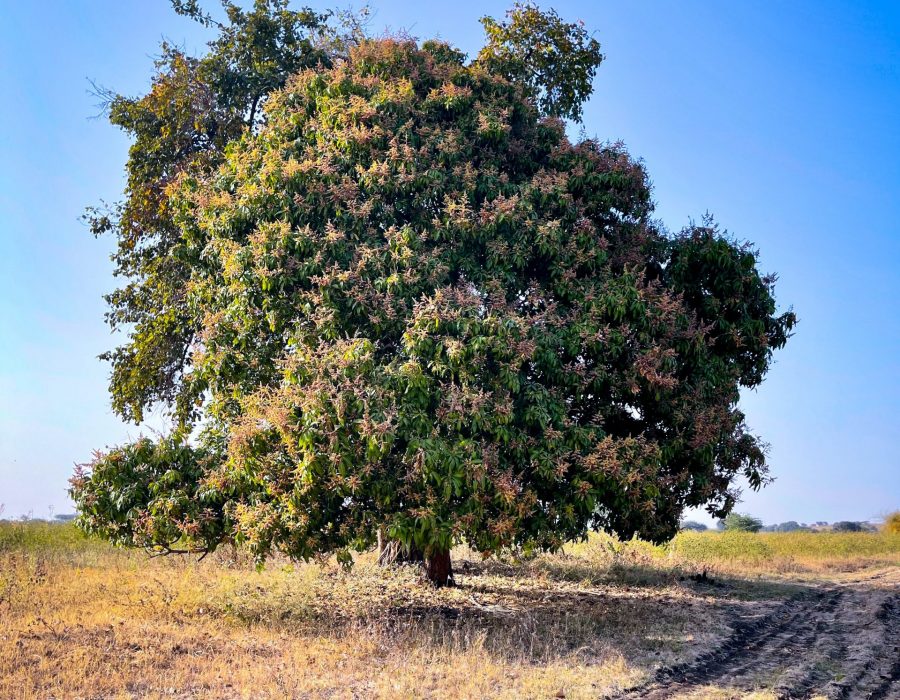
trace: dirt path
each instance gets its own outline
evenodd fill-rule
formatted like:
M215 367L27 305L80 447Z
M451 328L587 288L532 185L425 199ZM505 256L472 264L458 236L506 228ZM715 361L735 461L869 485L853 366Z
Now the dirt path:
M720 647L683 665L660 669L649 682L609 698L624 700L635 698L669 698L710 688L737 692L759 690L773 691L777 697L786 699L818 697L839 698L900 699L900 568L865 574L835 582L815 584L765 614L734 619L731 634Z

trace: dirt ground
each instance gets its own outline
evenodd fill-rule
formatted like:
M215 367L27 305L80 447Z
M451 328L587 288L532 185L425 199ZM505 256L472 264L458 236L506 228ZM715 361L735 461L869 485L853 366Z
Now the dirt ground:
M836 580L806 583L798 592L772 608L734 617L730 624L732 631L723 644L690 662L661 668L648 680L626 691L604 696L609 699L696 697L741 697L764 690L776 698L900 698L900 569L844 575Z

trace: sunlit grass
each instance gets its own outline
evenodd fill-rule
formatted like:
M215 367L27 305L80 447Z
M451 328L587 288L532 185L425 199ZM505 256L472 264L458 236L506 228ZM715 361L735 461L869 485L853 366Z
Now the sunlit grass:
M734 573L789 573L847 571L861 567L900 564L900 534L885 532L792 532L788 533L704 532L683 531L668 543L657 545L639 540L622 541L601 533L592 535L587 541L566 546L571 566L582 566L585 559L594 564L626 565L643 564L658 570L681 568L687 570L711 568ZM566 566L564 558L558 565Z
M349 573L337 566L273 561L258 573L247 555L225 549L199 563L190 558L149 558L144 552L120 550L83 536L72 525L0 522L0 696L4 698L61 697L281 698L286 697L546 697L590 698L645 678L655 667L689 658L717 643L728 630L724 622L737 606L766 606L793 589L773 583L770 575L800 571L834 571L874 564L900 564L900 536L811 533L740 535L684 533L663 547L597 535L558 554L484 561L463 549L453 552L459 588L435 591L411 568L388 570L376 566L371 555L362 555ZM689 577L706 568L725 578L716 586L695 585Z
M707 564L732 569L750 571L788 572L844 571L865 566L897 563L900 558L900 535L880 533L802 532L780 533L745 533L741 532L707 533L682 532L666 548L677 559L695 564Z

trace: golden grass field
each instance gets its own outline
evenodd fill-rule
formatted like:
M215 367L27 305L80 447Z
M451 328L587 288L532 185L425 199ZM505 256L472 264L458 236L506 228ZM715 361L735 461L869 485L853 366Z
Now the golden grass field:
M331 562L302 564L274 561L258 572L241 552L221 551L201 562L188 558L154 558L85 538L72 525L0 522L0 699L61 698L425 698L778 697L778 683L804 683L796 687L851 689L858 682L892 697L892 671L859 670L849 647L865 644L852 625L881 630L861 653L885 656L900 608L895 605L900 581L900 534L820 533L762 534L682 533L665 548L598 535L559 554L526 560L482 560L461 549L453 552L458 588L435 590L422 582L415 568L383 569L365 554L348 573ZM736 665L723 653L710 655L728 639L747 640L747 653L758 655L760 671ZM806 633L811 656L782 663L786 648L773 644ZM844 640L804 626L815 615L839 625ZM692 662L696 665L673 681L655 679L661 669Z

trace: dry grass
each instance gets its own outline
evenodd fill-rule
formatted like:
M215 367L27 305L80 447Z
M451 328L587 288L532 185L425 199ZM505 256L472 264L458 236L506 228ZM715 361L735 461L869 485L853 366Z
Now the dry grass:
M599 536L565 554L526 561L481 561L462 550L454 553L460 587L437 592L421 582L414 569L384 570L363 556L350 573L335 566L272 564L258 573L241 554L222 552L200 563L183 559L149 559L144 553L120 551L82 537L70 526L0 523L0 698L483 698L592 698L643 679L656 667L693 656L721 639L736 608L769 605L798 584L761 577L766 559L757 555L750 567L754 578L739 578L739 559L720 554L720 535L699 535L664 550L638 542L624 544ZM875 553L867 543L861 556L848 552L786 553L762 538L776 552L768 572L780 571L783 556L807 566L823 561L900 563L900 538L891 539ZM734 576L715 586L696 585L686 576L711 565Z

